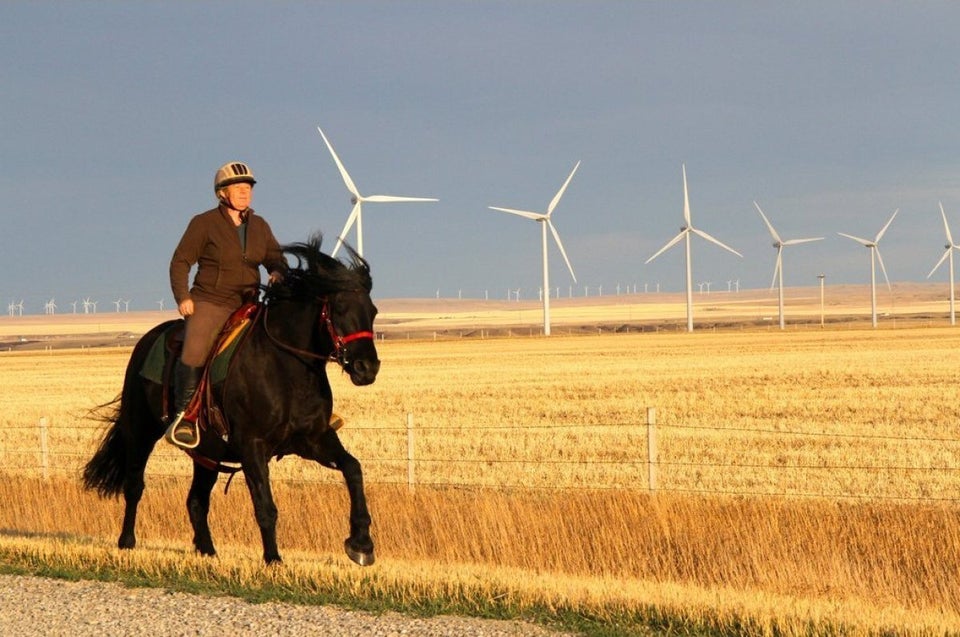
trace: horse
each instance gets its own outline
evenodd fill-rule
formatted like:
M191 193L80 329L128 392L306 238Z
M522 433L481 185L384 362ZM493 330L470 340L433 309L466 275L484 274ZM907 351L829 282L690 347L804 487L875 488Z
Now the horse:
M372 282L368 263L350 247L348 264L321 252L322 235L314 234L305 242L281 246L289 265L282 280L260 290L264 294L255 317L233 354L224 380L209 388L230 430L224 437L207 428L193 454L193 476L186 503L196 551L205 556L217 555L207 521L212 489L228 463L238 464L249 490L267 564L281 562L276 535L277 508L271 492L268 461L292 453L342 473L349 495L349 534L343 545L350 559L363 566L374 563L374 549L360 463L344 448L335 429L331 427L332 392L326 372L326 362L335 360L357 387L374 383L379 369L373 325L377 310L370 297ZM171 391L140 373L156 340L184 321L178 318L155 326L138 341L130 356L121 392L113 401L101 406L109 413L102 418L110 424L96 452L83 469L83 486L104 498L124 496L125 508L118 545L122 549L134 549L137 508L144 490L144 472L149 456L165 431Z

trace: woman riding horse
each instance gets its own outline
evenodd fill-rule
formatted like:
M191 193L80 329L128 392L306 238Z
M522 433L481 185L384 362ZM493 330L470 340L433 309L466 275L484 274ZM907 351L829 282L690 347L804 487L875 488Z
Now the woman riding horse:
M250 208L255 180L252 171L243 162L227 162L216 171L213 190L220 203L217 207L193 217L174 251L169 268L170 284L180 314L187 322L182 352L174 373L174 417L164 436L168 442L186 449L193 449L199 444L199 430L196 423L183 417L195 391L210 350L224 323L245 302L257 300L261 264L268 270L270 283L280 280L286 267L281 251L268 223ZM195 264L197 268L192 289L189 285L189 272Z
M281 561L276 540L277 509L269 485L269 459L295 454L342 473L350 498L350 534L343 543L348 556L361 566L373 563L374 555L360 463L344 449L336 430L330 425L333 398L325 363L335 361L358 387L374 382L379 370L373 323L377 310L370 297L372 282L367 263L352 250L349 266L321 252L319 235L306 243L283 246L283 252L294 260L282 280L269 287L257 315L237 344L222 381L211 384L211 396L229 427L225 435L204 435L193 453L214 464L195 460L187 507L194 534L194 546L203 556L216 554L207 520L212 490L223 462L239 462L253 501L255 517L260 528L265 562ZM131 354L120 396L112 403L113 413L106 419L113 424L83 472L84 486L106 497L124 494L125 509L118 547L130 549L136 545L135 525L138 505L144 491L144 471L151 452L166 428L162 420L166 397L162 384L143 373L153 352L169 357L163 339L182 322L174 319L156 327L142 337Z

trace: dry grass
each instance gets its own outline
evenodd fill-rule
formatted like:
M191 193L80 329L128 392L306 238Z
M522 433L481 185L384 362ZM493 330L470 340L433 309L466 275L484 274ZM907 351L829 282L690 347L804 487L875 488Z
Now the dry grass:
M338 410L349 420L342 438L365 467L379 557L376 577L402 579L411 598L451 589L451 578L476 578L519 595L524 604L565 601L603 614L657 604L691 617L722 617L730 626L749 619L769 631L804 632L808 621L863 631L960 632L960 522L956 513L958 446L950 427L957 421L955 371L960 363L960 331L948 328L885 330L699 333L444 341L387 341L379 345L384 366L374 386L355 389L331 367ZM92 451L96 429L74 430L86 408L116 395L129 350L0 354L0 385L6 389L0 420L0 456L9 468L40 415L50 421L51 445L74 445L61 469L72 472ZM339 565L340 543L346 532L347 499L336 475L287 458L275 465L276 491L281 516L280 541L296 574L313 555ZM97 500L70 480L13 477L0 486L0 527L15 535L59 533L94 538L94 554L117 535L121 505ZM191 535L183 508L189 467L179 452L159 447L141 514L140 536L160 564L169 559L157 545L187 547ZM248 495L240 482L214 498L212 524L222 552L255 561L260 549ZM417 464L419 483L519 484L538 489L418 488L414 493L394 484L406 479L405 414L414 413L418 458L470 460ZM653 497L646 492L646 407L658 407L661 494ZM780 494L760 498L723 493Z

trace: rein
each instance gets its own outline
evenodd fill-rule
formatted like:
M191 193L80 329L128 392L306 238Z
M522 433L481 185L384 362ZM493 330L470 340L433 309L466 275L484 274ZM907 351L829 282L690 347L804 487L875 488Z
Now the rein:
M333 351L326 355L318 354L312 351L295 347L282 342L271 333L268 327L267 317L270 305L265 306L263 320L264 331L273 343L281 349L298 356L316 360L335 361L342 367L346 367L349 363L346 354L345 346L351 342L364 338L375 339L375 334L370 330L359 331L343 336L338 334L333 322L329 307L329 299L324 297L320 315L320 323L324 325L334 346Z

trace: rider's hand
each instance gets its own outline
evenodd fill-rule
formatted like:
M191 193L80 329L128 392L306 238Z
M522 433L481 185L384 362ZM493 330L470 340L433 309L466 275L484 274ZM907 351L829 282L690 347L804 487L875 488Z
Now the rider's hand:
M192 299L189 298L182 301L178 306L178 310L181 316L185 318L191 316L194 312L194 303Z

